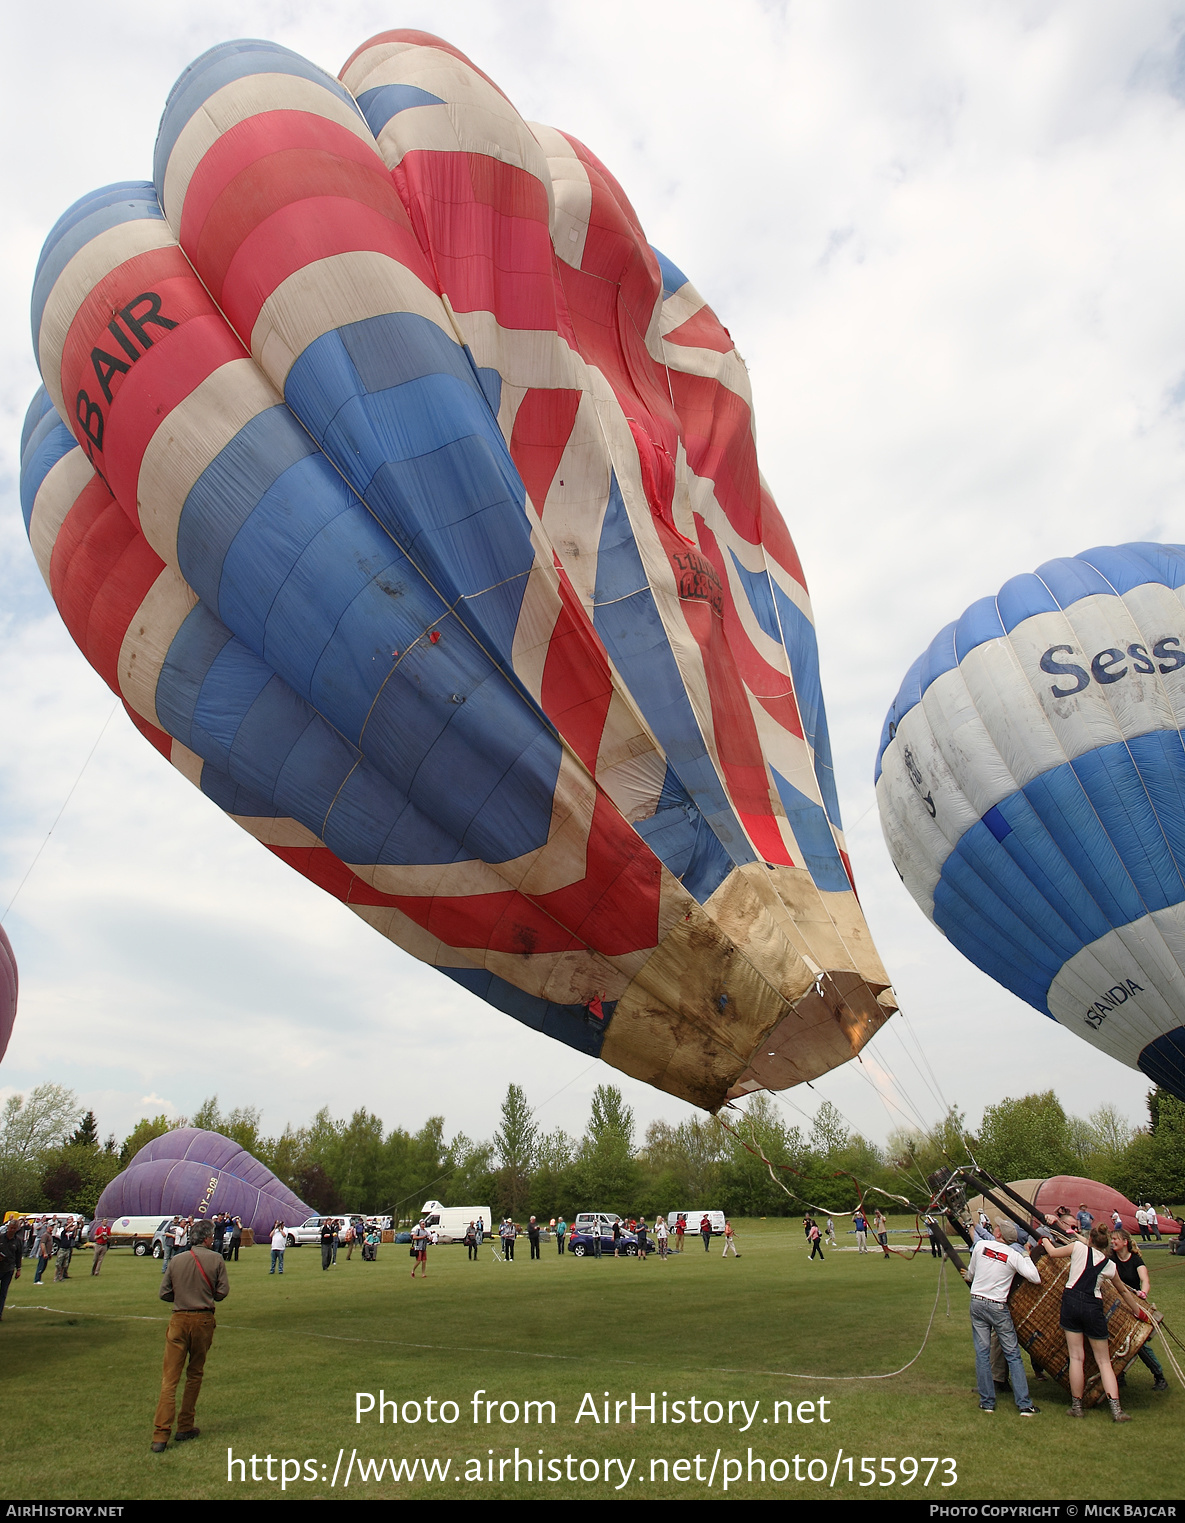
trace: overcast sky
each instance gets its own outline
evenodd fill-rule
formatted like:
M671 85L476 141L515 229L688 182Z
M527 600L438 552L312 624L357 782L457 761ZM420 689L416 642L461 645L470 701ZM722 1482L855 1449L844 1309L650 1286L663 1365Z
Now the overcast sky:
M442 1112L450 1129L488 1136L508 1082L523 1083L543 1126L582 1130L596 1083L618 1082L642 1122L691 1114L689 1107L517 1025L402 953L254 843L145 744L68 638L37 572L18 512L19 425L37 382L27 319L32 272L45 232L73 199L108 181L149 177L157 121L173 79L206 46L243 34L276 40L336 73L359 42L394 25L442 34L500 84L524 115L576 133L620 178L652 240L686 272L731 330L752 371L761 462L800 550L814 602L840 795L860 895L879 948L937 1082L924 1084L894 1021L856 1063L785 1099L809 1116L825 1095L870 1137L956 1101L976 1123L985 1105L1051 1085L1081 1115L1108 1101L1142 1121L1147 1083L1016 1000L955 953L910 900L889 862L873 803L872 770L881 721L906 669L941 626L973 600L1052 556L1134 539L1180 540L1185 469L1185 14L1173 3L915 3L880 0L707 4L284 3L280 1L61 0L51 9L5 8L0 251L0 911L12 898L92 749L95 753L5 921L23 980L17 1027L0 1072L0 1096L48 1080L69 1084L120 1137L146 1112L188 1113L215 1090L224 1106L258 1103L269 1129L363 1106L410 1128Z

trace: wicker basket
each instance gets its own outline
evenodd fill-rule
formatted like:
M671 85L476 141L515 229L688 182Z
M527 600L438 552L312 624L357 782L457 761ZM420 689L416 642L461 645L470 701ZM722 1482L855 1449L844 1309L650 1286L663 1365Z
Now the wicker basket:
M1031 1355L1032 1361L1069 1391L1069 1358L1065 1335L1059 1325L1061 1297L1070 1269L1069 1259L1052 1259L1044 1254L1037 1263L1040 1285L1016 1277L1009 1298L1009 1306L1021 1346ZM1138 1321L1124 1306L1109 1279L1102 1279L1101 1284L1103 1310L1107 1320L1111 1365L1117 1376L1132 1361L1154 1330L1153 1323ZM1104 1398L1101 1379L1090 1343L1086 1340L1084 1407L1094 1406Z

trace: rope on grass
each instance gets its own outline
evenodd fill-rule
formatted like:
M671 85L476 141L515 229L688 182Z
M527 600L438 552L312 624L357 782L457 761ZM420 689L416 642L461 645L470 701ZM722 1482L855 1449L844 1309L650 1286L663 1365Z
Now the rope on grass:
M896 1370L871 1375L832 1376L745 1367L683 1366L682 1374L723 1373L833 1383L885 1380L901 1375L919 1360L928 1343L945 1280L945 1260L941 1263L935 1297L921 1345L913 1357ZM587 1355L568 1355L511 1349L476 1347L472 1345L440 1345L401 1340L326 1334L284 1329L291 1336L330 1341L420 1349L438 1352L486 1353L555 1361L587 1363ZM165 1317L125 1316L38 1305L17 1306L9 1305L8 1311L40 1311L106 1320L165 1322ZM276 1329L254 1327L249 1324L228 1323L227 1328L275 1337ZM632 1367L650 1366L651 1360L602 1359L599 1364Z

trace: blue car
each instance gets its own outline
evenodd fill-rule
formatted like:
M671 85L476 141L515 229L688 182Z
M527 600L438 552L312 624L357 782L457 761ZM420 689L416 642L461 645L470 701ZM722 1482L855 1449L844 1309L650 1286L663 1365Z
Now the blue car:
M590 1233L575 1231L570 1234L567 1251L577 1257L596 1257L596 1236ZM638 1255L639 1247L636 1234L623 1230L618 1241L618 1254L633 1257ZM601 1257L614 1257L614 1240L611 1233L603 1233L601 1237ZM654 1243L648 1237L646 1247L647 1254L654 1251Z

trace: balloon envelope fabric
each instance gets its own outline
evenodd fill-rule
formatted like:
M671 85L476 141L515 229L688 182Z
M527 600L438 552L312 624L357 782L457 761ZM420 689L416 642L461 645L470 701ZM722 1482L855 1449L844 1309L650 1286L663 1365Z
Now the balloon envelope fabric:
M747 372L729 335L682 273L649 246L622 188L580 142L522 119L491 81L445 42L417 32L392 32L363 45L336 80L290 51L260 41L225 44L200 57L174 86L159 130L153 184L115 184L77 202L49 234L33 286L33 334L44 386L29 411L22 454L23 505L33 549L71 634L159 751L268 848L394 941L516 1019L695 1104L808 1079L852 1057L896 1006L855 895L840 825L810 604L797 554L757 468Z
M179 1128L154 1139L138 1151L126 1168L101 1193L94 1219L114 1221L123 1216L191 1216L209 1218L224 1213L239 1217L244 1228L251 1228L259 1242L267 1243L274 1223L280 1219L288 1226L302 1224L312 1213L269 1169L232 1140L218 1133L192 1128Z
M4 928L0 925L0 1059L4 1055L11 1036L16 1016L18 989L18 972L14 953Z
M877 795L885 838L906 887L936 926L975 964L1044 1014L1185 1100L1185 547L1145 543L1092 549L1009 580L995 597L982 598L942 631L910 670L885 720L877 766Z

